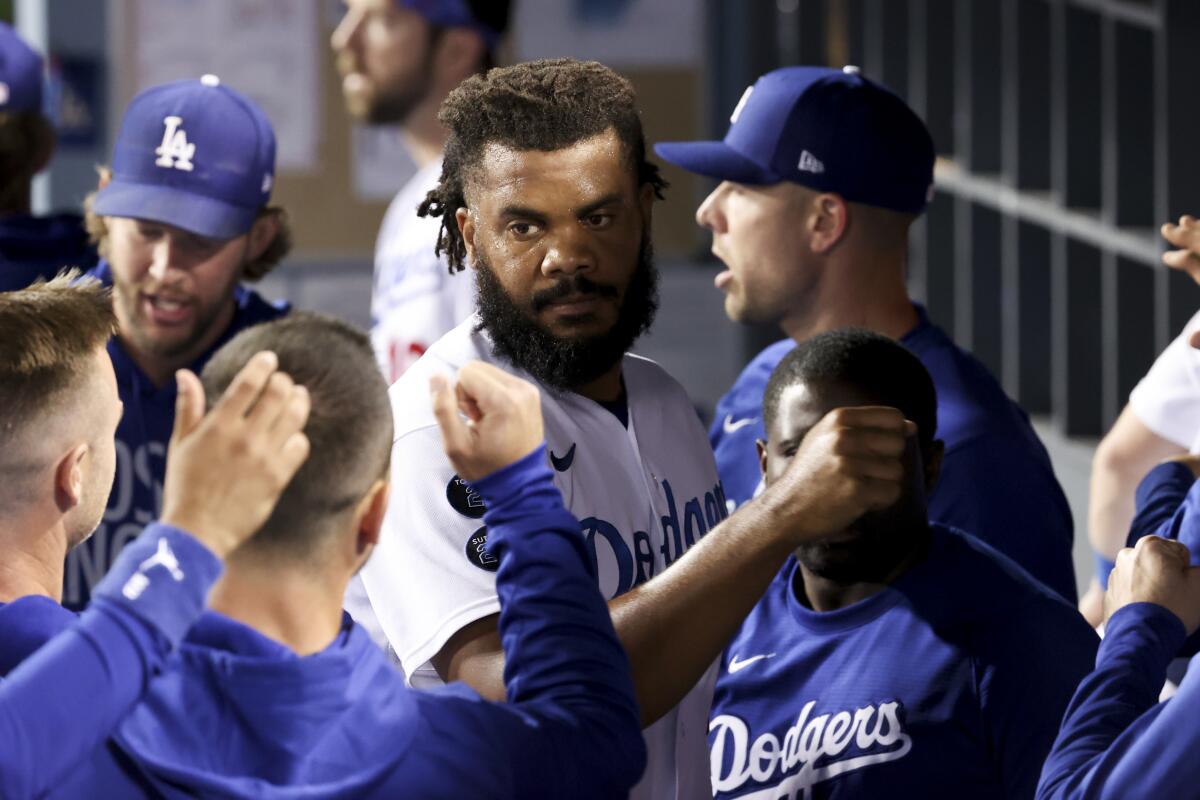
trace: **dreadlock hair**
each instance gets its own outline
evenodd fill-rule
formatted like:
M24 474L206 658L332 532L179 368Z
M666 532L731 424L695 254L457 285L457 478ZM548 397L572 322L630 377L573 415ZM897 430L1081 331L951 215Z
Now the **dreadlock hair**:
M660 200L667 185L656 165L647 161L644 136L633 87L629 81L601 63L561 59L545 59L498 68L467 79L448 95L439 112L439 120L449 131L439 183L418 207L418 216L442 218L435 254L446 254L451 274L465 268L466 249L454 214L467 205L464 186L472 171L478 168L487 145L496 143L514 150L537 150L546 152L563 149L614 128L641 186L649 183Z

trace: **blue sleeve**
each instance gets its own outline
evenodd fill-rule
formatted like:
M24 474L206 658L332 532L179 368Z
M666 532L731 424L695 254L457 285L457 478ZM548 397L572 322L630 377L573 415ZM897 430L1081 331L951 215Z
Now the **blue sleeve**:
M1135 493L1135 514L1126 543L1130 548L1140 539L1150 535L1157 535L1164 538L1179 539L1192 546L1182 538L1185 516L1190 509L1192 519L1187 532L1196 544L1200 544L1200 533L1195 529L1200 523L1196 518L1196 513L1199 509L1200 497L1194 497L1191 491L1197 482L1189 467L1177 462L1165 462L1154 467L1141 481Z
M1112 615L1097 658L1096 669L1082 681L1069 706L1053 748L1045 764L1038 789L1038 799L1160 797L1188 796L1193 793L1200 774L1195 758L1196 738L1186 733L1194 730L1200 687L1194 682L1165 705L1156 706L1169 663L1186 633L1180 620L1161 606L1135 602Z
M1107 589L1109 575L1115 567L1115 563L1099 552L1093 551L1093 555L1095 564L1095 575L1097 582L1102 589Z
M1006 797L1032 797L1046 757L1050 751L1062 717L1081 679L1089 673L1095 662L1099 638L1073 607L1048 599L1013 619L999 631L982 630L977 664L982 717ZM1036 664L1030 661L1029 653L1043 654Z
M595 572L576 519L565 508L546 462L544 446L520 461L472 485L486 500L489 549L500 559L496 588L501 602L499 631L506 658L505 675L509 704L488 703L458 684L422 700L424 724L438 735L416 736L410 767L394 777L412 796L422 796L422 787L437 787L443 796L451 785L455 796L534 798L624 798L644 771L646 754L629 662L613 628L607 606L597 588Z
M1074 534L1069 505L1048 462L1043 464L1023 447L996 438L978 437L947 451L939 480L929 499L929 519L959 529L978 538L1015 561L1035 578L1072 605L1078 601L1072 553Z
M152 677L203 610L206 594L221 572L221 562L193 537L175 528L155 523L127 546L96 590L91 605L76 623L42 647L0 683L0 796L7 798L40 796L105 740L118 721L134 706Z

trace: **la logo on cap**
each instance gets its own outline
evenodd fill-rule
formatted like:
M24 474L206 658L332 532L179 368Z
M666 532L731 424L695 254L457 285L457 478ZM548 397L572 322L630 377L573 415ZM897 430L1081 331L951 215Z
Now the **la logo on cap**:
M192 162L195 152L195 145L188 142L185 130L181 127L182 123L182 117L172 115L164 118L165 127L161 144L156 148L155 152L158 157L155 162L156 166L178 169L184 171L192 171L194 166Z

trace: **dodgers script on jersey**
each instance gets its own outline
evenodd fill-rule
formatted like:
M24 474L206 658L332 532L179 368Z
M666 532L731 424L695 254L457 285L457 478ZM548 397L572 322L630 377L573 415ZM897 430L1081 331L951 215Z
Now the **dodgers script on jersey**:
M818 798L1030 798L1064 711L1080 679L1091 670L1098 639L1076 611L1003 556L962 533L935 524L928 556L889 587L851 606L820 614L798 600L797 561L781 572L727 649L717 683L709 731L712 782L715 797L811 800Z
M437 186L441 170L440 159L415 173L391 202L382 224L376 245L371 338L380 365L388 382L393 382L424 353L430 345L472 314L474 309L474 284L469 272L450 274L445 260L433 254L440 227L440 218L419 217L416 210L429 191Z
M604 597L612 598L660 573L726 516L724 497L704 431L682 387L651 361L626 355L622 368L628 401L628 428L599 404L578 395L541 388L546 439L555 479L567 507L579 519ZM362 575L371 604L412 685L422 687L440 683L429 661L455 633L469 623L498 612L494 558L488 553L481 498L456 476L444 453L430 404L428 382L433 373L452 374L470 360L480 359L525 377L493 354L490 343L473 317L442 338L391 389L396 437L392 455L392 491L381 541ZM633 798L689 798L709 795L704 737L712 683L703 679L679 706L645 731L650 765Z

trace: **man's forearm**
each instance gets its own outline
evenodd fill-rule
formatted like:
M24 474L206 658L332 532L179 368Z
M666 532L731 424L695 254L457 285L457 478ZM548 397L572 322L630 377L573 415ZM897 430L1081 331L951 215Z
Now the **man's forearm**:
M772 534L775 523L767 505L755 499L719 525L662 574L608 603L616 630L630 658L644 726L648 726L679 703L732 638L792 552L792 547Z
M712 530L671 567L644 584L609 602L614 626L631 662L643 727L650 725L678 704L731 639L791 553L792 547L771 534L775 525L769 506L756 498ZM435 660L435 667L445 680L462 680L488 699L502 701L507 697L503 678L505 661L495 629L495 616L472 624L455 636L469 643L460 649L454 641L445 649L455 654L445 661Z

